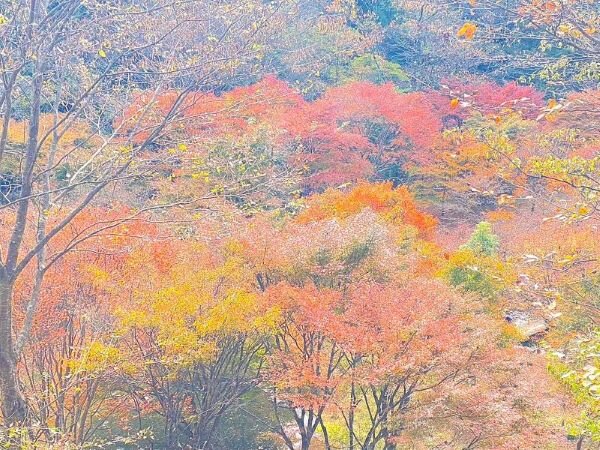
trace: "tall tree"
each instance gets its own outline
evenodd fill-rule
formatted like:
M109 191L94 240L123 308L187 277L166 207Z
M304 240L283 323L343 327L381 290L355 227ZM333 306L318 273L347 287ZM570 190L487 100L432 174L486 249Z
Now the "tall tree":
M81 229L74 239L52 254L47 251L49 243L91 204L98 203L110 204L119 185L134 180L138 182L155 173L157 160L173 158L168 155L151 155L156 140L168 129L167 125L178 121L184 100L192 91L226 85L242 67L249 68L262 42L280 28L294 2L177 2L167 0L156 2L50 1L32 0L28 2L4 2L0 30L2 81L0 102L3 112L0 140L0 166L3 177L13 180L14 188L1 206L5 224L12 232L2 247L0 266L0 388L4 418L7 423L20 422L27 417L27 406L17 378L16 362L28 335L28 325L21 330L15 329L13 299L15 282L29 265L36 264L36 271L31 281L34 285L24 324L30 323L35 314L41 284L48 269L64 255L85 241L132 217L107 220L99 217L95 224ZM151 109L141 107L135 116L120 121L120 116L136 91L143 88L151 100L172 87L179 90L166 112L149 126L145 118ZM142 197L134 217L145 210L157 208ZM25 119L24 136L15 137L16 118ZM144 139L134 140L143 125ZM68 135L77 131L77 138L68 143ZM61 217L56 223L48 220L54 215ZM28 232L35 237L27 241Z

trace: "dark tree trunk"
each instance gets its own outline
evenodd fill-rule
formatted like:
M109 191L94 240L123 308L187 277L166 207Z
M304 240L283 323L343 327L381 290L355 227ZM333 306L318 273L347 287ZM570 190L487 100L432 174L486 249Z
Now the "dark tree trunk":
M310 446L310 442L311 440L307 435L303 433L301 436L302 440L301 441L301 449L304 450L309 450Z
M1 404L2 413L5 425L20 424L25 421L27 410L26 403L22 394L17 377L16 365L17 365L12 332L12 298L13 282L9 280L6 274L2 273L0 276L0 391L2 395Z

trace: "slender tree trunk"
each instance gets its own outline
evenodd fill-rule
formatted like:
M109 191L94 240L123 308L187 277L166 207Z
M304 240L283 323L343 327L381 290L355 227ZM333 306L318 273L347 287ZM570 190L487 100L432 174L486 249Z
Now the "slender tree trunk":
M321 430L323 434L324 444L325 450L332 450L331 444L330 444L328 432L323 420L323 419L322 415L319 420L321 428Z
M40 208L42 212L38 218L37 233L37 243L42 242L46 236L46 232L48 213L51 204L50 183L50 175L55 162L55 158L58 148L60 138L58 128L59 114L58 107L60 103L62 92L62 78L60 78L54 103L54 119L53 124L54 128L52 141L46 165L46 169L42 179L42 184L43 194L40 201ZM46 259L46 247L44 246L39 251L37 257L37 265L33 289L30 299L27 305L25 316L22 329L17 338L16 343L15 350L17 358L19 358L23 349L26 344L29 337L40 298L43 279L44 279Z
M11 80L12 82L5 87L6 91L5 104L6 104L5 108L3 121L2 130L0 137L0 163L2 162L4 155L8 139L8 133L10 125L10 120L12 113L12 88L15 81Z
M318 419L314 419L313 414L304 410L295 410L295 419L299 429L301 437L301 450L309 450L312 438Z
M18 382L16 368L17 364L12 332L12 293L14 282L10 280L3 267L0 274L0 390L2 394L1 405L2 412L5 425L20 424L24 422L26 417L27 407Z
M17 265L22 242L24 238L30 201L29 197L33 190L33 172L39 152L38 145L43 79L41 62L38 58L34 66L32 78L31 113L29 120L28 134L23 171L21 194L16 213L15 224L12 231L6 254L5 264L0 267L0 384L2 411L5 424L24 423L27 415L27 405L19 386L17 372L17 355L13 336L12 297L15 279L18 275ZM31 0L30 11L29 30L30 34L37 13L37 0Z

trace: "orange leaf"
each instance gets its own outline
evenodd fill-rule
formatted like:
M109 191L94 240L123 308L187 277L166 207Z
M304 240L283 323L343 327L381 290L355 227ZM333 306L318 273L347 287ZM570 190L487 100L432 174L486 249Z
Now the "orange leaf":
M467 22L460 28L457 34L458 37L463 37L468 40L472 40L477 30L477 26L471 22Z

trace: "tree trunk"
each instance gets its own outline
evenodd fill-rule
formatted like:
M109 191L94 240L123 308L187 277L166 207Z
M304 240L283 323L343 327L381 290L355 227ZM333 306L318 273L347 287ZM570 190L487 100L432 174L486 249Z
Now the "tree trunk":
M301 436L301 449L304 450L309 450L310 446L310 442L311 440L309 436L308 436L304 433L302 433Z
M323 434L324 444L325 450L332 450L331 444L330 444L328 432L323 420L322 415L319 420L321 428Z
M30 196L33 190L33 174L37 158L39 154L38 141L40 122L42 91L43 84L42 63L38 57L33 67L31 93L31 115L29 120L27 144L25 154L21 192L16 212L16 217L7 250L4 265L0 266L0 390L2 395L1 406L5 425L14 424L23 424L26 419L28 409L19 385L17 374L17 354L13 337L13 324L12 297L15 280L21 270L17 269L20 250L23 241L28 218L28 213L30 202ZM30 37L37 16L38 4L37 0L31 0L28 31Z
M396 450L397 448L397 444L393 443L394 442L387 441L385 444L384 450Z
M304 410L298 411L298 408L295 412L295 419L299 429L301 437L301 450L309 450L312 438L315 430L319 422L320 415L315 418L312 412Z
M13 283L8 277L5 272L0 275L0 391L2 395L1 406L4 423L6 425L21 424L25 421L27 410L26 403L20 388L17 376L16 366L17 364L12 332L12 297Z

